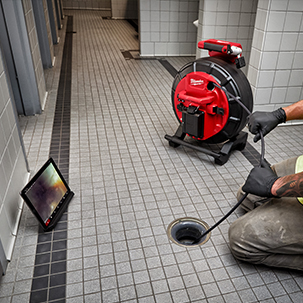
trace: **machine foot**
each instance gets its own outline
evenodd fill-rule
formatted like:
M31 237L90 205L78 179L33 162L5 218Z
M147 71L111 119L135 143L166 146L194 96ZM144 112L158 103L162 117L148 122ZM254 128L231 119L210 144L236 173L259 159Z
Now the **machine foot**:
M169 145L175 148L181 145L185 146L204 153L211 156L215 158L215 163L219 165L224 165L228 160L233 150L244 150L247 140L248 134L242 131L236 136L230 139L224 143L220 151L221 152L214 152L208 149L198 146L192 144L188 142L184 141L186 134L182 130L182 124L180 124L174 136L165 135L165 139L169 141Z

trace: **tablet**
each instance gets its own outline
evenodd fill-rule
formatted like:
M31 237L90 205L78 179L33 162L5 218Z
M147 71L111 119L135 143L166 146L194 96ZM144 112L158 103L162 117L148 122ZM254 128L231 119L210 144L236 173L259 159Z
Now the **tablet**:
M51 230L57 223L67 207L74 194L70 189L63 177L57 166L51 157L40 169L23 189L20 194L45 231Z

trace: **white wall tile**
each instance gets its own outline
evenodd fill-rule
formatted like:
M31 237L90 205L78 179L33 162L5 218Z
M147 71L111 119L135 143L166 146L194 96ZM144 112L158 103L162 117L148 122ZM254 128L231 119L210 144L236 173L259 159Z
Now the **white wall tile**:
M169 1L165 0L160 0L156 1L152 0L146 0L139 3L148 1L149 5L144 5L145 10L150 12L150 21L142 20L140 21L141 31L140 51L142 56L148 55L144 51L147 51L149 56L151 51L147 47L148 38L151 38L150 42L159 42L155 44L153 50L163 54L167 54L167 42L189 42L192 48L192 55L196 54L196 50L193 43L196 44L197 38L197 28L191 23L198 18L198 14L199 0L187 0L181 1L173 0ZM149 32L152 34L148 35L143 34ZM142 12L142 4L140 9Z
M170 3L170 12L178 12L179 10L179 1L177 0L171 0Z
M226 40L229 41L229 40L235 42L237 40L238 32L238 27L233 27L229 26L228 28L227 26L226 33ZM211 37L215 37L215 36L214 32L212 35L209 35L210 39Z
M298 86L302 87L303 85L303 70L292 70L290 76L289 82L288 85L291 86Z
M159 32L160 30L160 22L156 22L152 21L151 23L150 21L150 31L153 32Z
M281 42L280 48L278 47L275 49L279 49L282 51L293 51L296 47L298 35L298 33L293 33L283 32Z
M158 32L151 32L151 33L150 37L151 35L150 41L153 42L159 42L160 40L160 33Z
M273 11L286 11L287 9L288 4L288 0L273 0L275 1L271 1L270 5L270 9Z
M154 16L156 15L154 14L152 14L151 11L141 11L140 17L142 21L148 21L155 20L151 17Z
M147 42L151 41L151 32L141 32L140 39L141 44L143 42Z
M202 31L202 35L204 38L205 39L209 39L214 37L215 35L215 27L213 26L203 26Z
M294 68L299 69L303 69L303 52L296 52L294 56L293 67Z
M303 33L300 33L299 32L296 46L296 50L299 51L303 51Z
M228 13L224 12L218 12L217 14L216 25L222 25L226 26L228 23Z
M287 86L289 81L290 75L290 70L277 70L275 74L274 79L273 86L276 87L283 87Z
M268 15L266 11L262 10L258 10L256 15L255 24L255 28L257 29L264 30L265 28L265 26L267 22Z
M279 53L277 52L262 52L262 58L261 65L263 70L272 70L276 68L278 57Z
M169 22L170 20L170 15L168 11L160 11L160 21L162 21Z
M217 13L215 12L208 12L208 13L203 15L203 19L202 24L205 25L209 26L213 25L217 25L216 24Z
M290 103L293 103L298 101L299 100L300 100L301 87L291 87L291 86L287 88L286 101Z
M286 17L286 12L272 11L268 13L270 14L269 15L267 27L267 31L271 31L276 32L274 31L280 32L283 30L285 17Z
M169 32L160 32L160 41L164 42L169 41L170 41L169 38Z
M251 68L249 68L247 73L247 77L250 83L253 87L256 87L257 85L258 70L252 66L249 67Z
M207 0L203 1L204 3L204 7L202 9L206 10L204 11L210 11L208 12L215 11L213 12L217 11L217 5L218 1L217 0L209 1L211 0Z
M172 42L178 42L179 40L179 33L177 32L170 32L169 35L169 41Z
M179 43L167 43L167 51L169 56L174 56L179 55L180 52L179 47Z
M274 51L279 50L282 37L282 33L268 32L266 34L265 32L264 46L263 50L266 51Z
M262 71L259 71L258 85L257 86L261 88L270 87L274 86L273 85L273 83L275 72L273 71L266 71L260 70Z
M183 55L188 56L192 54L192 49L195 49L196 47L196 43L180 43L180 54Z
M270 88L257 88L255 92L255 96L254 101L255 105L261 105L261 104L267 106L265 105L269 105L268 104L271 96L272 90L271 86ZM269 106L269 108L273 108L273 106ZM256 111L256 106L254 106ZM264 108L263 110L265 110Z
M222 0L218 0L217 9L219 11L223 12L227 12L229 11L230 1Z
M151 30L151 24L148 20L147 22L142 20L140 22L140 31L143 32L150 32Z
M179 12L171 11L169 13L170 24L172 22L174 22L174 20L178 20Z
M302 12L287 12L286 15L285 23L284 27L284 31L292 31L297 32L300 27L300 26L302 19Z
M255 15L254 13L253 15L250 13L241 13L240 17L239 26L248 26L250 27L254 25Z
M279 52L279 54L276 68L279 69L290 69L292 67L294 55L294 52Z
M140 47L141 54L144 54L144 56L153 56L155 54L154 47L154 43L148 42L141 42Z
M215 37L218 39L224 40L226 37L227 31L227 27L225 26L216 26L215 29Z
M163 11L169 11L170 7L170 5L169 1L161 1L160 4L160 10Z
M230 3L229 8L229 12L240 12L241 10L241 6L242 0L231 0Z
M155 43L155 49L154 49L156 57L158 55L163 56L167 56L167 43L162 42L160 43Z
M273 0L259 0L258 3L258 8L268 10L268 8L269 8L272 1Z
M254 4L255 6L256 1L252 0L242 0L241 3L241 12L251 12L253 8Z
M288 3L288 10L291 11L303 11L303 2L300 0L289 0Z
M236 13L237 12L233 13L229 13L228 15L228 19L227 24L229 26L238 26L240 23L240 13ZM245 14L241 14L241 18L242 16L243 15Z
M286 95L287 91L287 88L285 87L278 88L274 87L272 91L272 93L271 97L272 103L278 103L280 104L285 102Z

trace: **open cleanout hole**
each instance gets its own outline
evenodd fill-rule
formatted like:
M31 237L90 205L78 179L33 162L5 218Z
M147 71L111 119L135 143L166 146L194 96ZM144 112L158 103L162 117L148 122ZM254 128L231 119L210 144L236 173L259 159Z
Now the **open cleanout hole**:
M210 237L210 232L205 236L197 243L196 242L205 231L209 229L209 226L204 222L194 218L187 217L183 218L177 219L170 223L167 230L168 237L175 243L181 246L198 246L203 244L207 242Z

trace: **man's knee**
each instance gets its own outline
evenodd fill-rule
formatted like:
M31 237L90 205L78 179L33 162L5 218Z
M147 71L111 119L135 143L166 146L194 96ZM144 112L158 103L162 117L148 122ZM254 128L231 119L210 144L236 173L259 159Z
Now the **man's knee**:
M242 219L242 217L233 222L229 229L229 238L230 248L232 253L235 258L244 261L256 264L262 263L262 260L266 257L266 253L258 248L258 243L253 239L257 240L257 236L254 232L253 226L250 226L250 223Z

